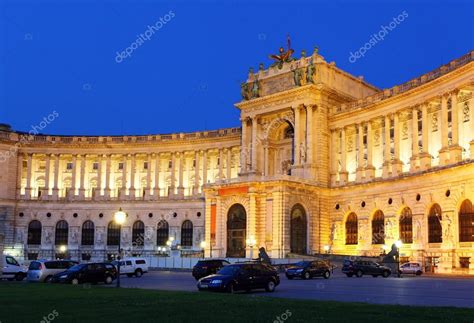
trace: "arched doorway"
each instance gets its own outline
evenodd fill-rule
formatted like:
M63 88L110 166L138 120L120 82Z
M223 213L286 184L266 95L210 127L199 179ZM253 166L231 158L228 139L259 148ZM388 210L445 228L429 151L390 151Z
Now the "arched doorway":
M459 242L474 242L474 208L470 200L464 200L460 208L459 213Z
M290 216L290 247L291 253L300 254L307 254L307 220L306 213L303 207L299 203L292 208Z
M227 257L244 258L245 256L246 225L246 212L244 207L240 204L235 204L228 210L227 221Z
M441 223L442 217L442 210L439 204L434 204L431 208L428 217L428 243L442 243L442 227Z

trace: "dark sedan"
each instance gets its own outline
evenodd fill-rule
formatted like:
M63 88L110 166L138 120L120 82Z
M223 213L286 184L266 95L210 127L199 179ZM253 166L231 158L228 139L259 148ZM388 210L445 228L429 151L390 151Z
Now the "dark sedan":
M280 281L277 271L271 266L259 263L242 263L225 266L216 274L202 278L198 281L197 286L199 290L223 291L231 293L242 290L246 291L250 291L253 289L264 289L268 292L273 292Z
M59 273L53 276L52 281L54 283L69 283L75 285L82 283L96 283L103 282L106 284L111 284L117 277L117 271L114 265L107 263L89 263L85 264L79 264L74 266L70 268L66 271Z
M391 268L384 266L372 261L356 260L355 261L349 260L345 260L343 264L342 271L344 273L349 277L351 277L354 275L357 277L361 277L364 275L372 275L373 277L382 276L386 278L391 275Z
M205 260L200 260L193 268L192 273L193 277L197 280L204 277L217 273L221 268L230 264L228 261L219 259L209 259Z
M317 260L318 261L302 261L295 264L287 268L286 272L286 276L288 279L292 279L296 277L304 279L310 279L314 277L323 277L326 279L330 278L331 274L331 269L326 262Z

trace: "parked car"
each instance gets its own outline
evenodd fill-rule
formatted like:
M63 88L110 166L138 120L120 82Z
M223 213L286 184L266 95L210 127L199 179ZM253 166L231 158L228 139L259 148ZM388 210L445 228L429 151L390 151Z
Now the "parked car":
M192 273L193 277L197 280L203 277L204 277L208 276L212 274L216 274L221 268L230 264L228 261L219 259L209 259L207 260L200 260L193 268Z
M403 274L411 274L420 275L423 273L422 266L420 263L412 262L407 262L409 263L405 263L400 266L400 273Z
M20 264L13 256L7 255L1 255L3 258L1 262L0 263L4 262L3 263L3 269L1 272L0 278L3 279L22 281L26 276L27 270L28 269L24 266L20 265Z
M250 291L253 289L264 289L268 292L273 292L280 282L278 272L271 266L259 263L239 263L225 266L215 274L204 277L198 280L197 286L199 290L224 291L231 293L241 290Z
M330 278L331 274L331 269L327 263L323 261L318 260L314 261L302 261L290 266L286 270L286 276L288 279L292 279L296 277L304 279L310 279L314 277L323 277L326 279Z
M374 278L380 275L386 278L391 275L391 268L384 266L372 261L358 260L353 261L351 260L344 260L342 271L344 273L349 277L351 277L354 275L357 277L361 277L364 275L372 275Z
M30 263L27 274L27 280L31 282L51 282L52 277L56 274L65 271L73 266L78 264L78 262L69 260L55 260L51 261L43 260L35 260Z
M143 274L148 272L148 265L145 258L137 258L133 257L135 258L124 258L124 259L120 261L120 273L121 275L125 275L125 274L129 277L135 276L140 278ZM112 264L116 267L118 267L118 261L113 261Z
M75 285L82 283L96 283L103 282L107 284L111 284L117 277L117 271L114 265L110 263L88 263L84 264L79 264L74 266L63 272L54 275L51 281L54 283L69 283Z

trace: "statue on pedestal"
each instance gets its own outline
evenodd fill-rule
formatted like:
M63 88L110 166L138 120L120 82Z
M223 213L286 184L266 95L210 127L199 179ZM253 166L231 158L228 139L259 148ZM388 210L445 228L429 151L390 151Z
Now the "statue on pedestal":
M291 41L289 35L287 37L287 50L285 51L283 47L279 47L279 54L273 54L268 56L275 61L271 66L271 67L276 66L280 69L281 69L284 63L290 62L294 60L295 59L290 56L294 53L294 51L291 47Z

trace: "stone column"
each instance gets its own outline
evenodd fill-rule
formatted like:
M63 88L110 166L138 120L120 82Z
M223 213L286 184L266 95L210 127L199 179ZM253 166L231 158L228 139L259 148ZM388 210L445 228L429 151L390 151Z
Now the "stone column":
M32 172L33 166L32 168L33 158L33 154L29 153L28 152L27 163L27 167L26 182L25 195L26 199L31 199L32 195L31 178L32 180Z
M151 185L152 181L151 182L152 163L152 156L151 154L147 154L147 167L146 174L147 172L146 183L147 181L145 192L145 197L146 199L150 199L152 187Z
M294 155L295 153L294 160L294 164L296 165L300 165L301 163L300 146L301 144L300 139L301 139L300 135L301 125L300 106L298 106L293 108L295 117L294 141Z
M307 158L306 163L308 164L312 164L313 162L313 144L314 146L313 139L313 105L309 105L306 107L307 111L307 133L306 140Z
M172 196L175 195L175 166L176 162L175 153L171 153L171 174L170 179L171 177L170 190L172 191L168 192L168 196Z
M257 252L260 241L257 240L256 227L256 218L257 214L256 199L256 193L252 191L248 192L249 198L249 214L247 220L247 239L254 238L256 241L256 245L251 248L248 246L246 246L246 257L249 258L252 250L253 255L254 259L258 254Z
M203 156L203 186L207 184L207 150L203 150L202 152Z
M373 139L372 122L370 119L367 123L367 165L365 173L367 181L368 180L372 180L375 176L375 168L373 165L373 150L374 144Z
M51 167L51 155L46 153L45 177L45 192L43 192L42 199L48 199L50 194L50 187Z
M444 94L441 98L441 140L442 146L439 152L439 165L445 165L449 162L449 158L448 135L448 109L447 105L448 95Z
M363 179L365 166L364 163L364 145L363 141L364 133L364 127L363 123L360 123L356 125L358 132L358 160L358 164L356 170L356 181L361 182Z
M106 155L106 168L105 185L104 196L106 199L110 198L111 194L110 182L111 168L111 155L109 154L110 155Z
M98 172L97 178L98 176L97 184L97 188L94 195L92 198L96 199L100 198L102 191L103 186L102 181L102 171L103 155L98 155L98 167L97 174Z
M336 184L336 180L338 171L338 160L337 155L338 157L337 146L337 136L338 132L334 129L330 129L330 133L331 137L330 139L331 147L330 146L331 151L330 155L331 163L331 184L334 185Z
M132 200L136 199L136 171L137 173L136 164L137 154L132 154L131 157L130 177L130 181L129 198Z
M457 96L459 92L458 88L451 93L451 110L452 138L452 142L449 150L450 152L450 162L455 163L462 161L462 148L459 144L459 119L458 98Z
M269 149L268 144L266 141L263 146L264 154L264 170L263 174L264 176L268 176L269 170Z
M257 155L258 137L257 133L258 129L258 118L254 116L252 119L252 154L251 152L252 158L251 168L255 173L257 170Z
M390 130L391 120L390 115L386 115L384 118L384 155L383 172L383 176L384 178L388 178L390 174L391 156L391 139Z
M72 182L71 186L72 186L71 190L67 193L69 195L65 197L67 198L74 197L76 194L76 190L78 189L77 180L77 155L73 155L72 158L72 174L71 178Z
M470 121L471 126L470 127L470 133L471 137L470 146L470 159L473 160L474 160L474 92L471 92L472 97L471 98L469 101ZM471 262L471 264L474 264L474 262Z
M127 155L124 155L123 158L124 158L123 160L122 179L122 187L120 193L120 199L126 199L127 180L127 166L128 160Z
M153 195L155 200L158 199L159 199L160 195L160 184L159 186L160 181L161 157L160 159L161 155L160 153L157 153L155 157L155 165L154 180L154 184Z
M183 175L183 173L185 160L185 156L184 152L180 152L179 155L179 160L178 179L178 195L180 198L184 197Z
M194 179L195 177L194 186L194 195L199 195L200 181L200 153L199 151L195 151L195 167L194 172L195 170Z
M340 182L345 183L347 182L348 176L346 165L347 158L346 157L346 140L345 129L344 127L340 129L341 143L341 169L339 178Z
M17 156L18 156L17 165L17 169L16 188L16 195L17 199L20 199L22 195L21 193L22 191L23 168L23 162L25 158L25 154L23 153L18 153Z
M418 133L418 111L417 107L413 107L412 112L412 155L410 159L410 171L415 171L417 168L417 164L419 156Z
M86 161L86 155L82 155L81 159L80 174L80 179L79 194L79 198L82 200L86 199L85 198L85 179Z
M232 162L232 150L233 149L229 148L227 150L227 154L226 171L226 177L227 181L229 181L231 180Z
M58 153L57 155L55 155L54 169L54 173L53 192L52 190L54 200L58 200L59 198L59 188L58 184L59 182L60 156Z
M420 162L420 166L421 170L426 170L430 168L431 166L431 161L432 157L430 153L429 152L429 141L430 137L428 129L428 122L429 124L428 117L428 105L429 104L426 103L422 104L422 150L423 150L419 155Z
M400 128L401 126L399 120L399 113L397 112L395 113L394 114L394 159L392 162L392 174L395 176L402 174L402 168L403 164L401 160L400 159Z
M219 163L218 168L218 175L219 181L223 181L223 163L224 165L223 156L223 149L218 149L218 159Z

